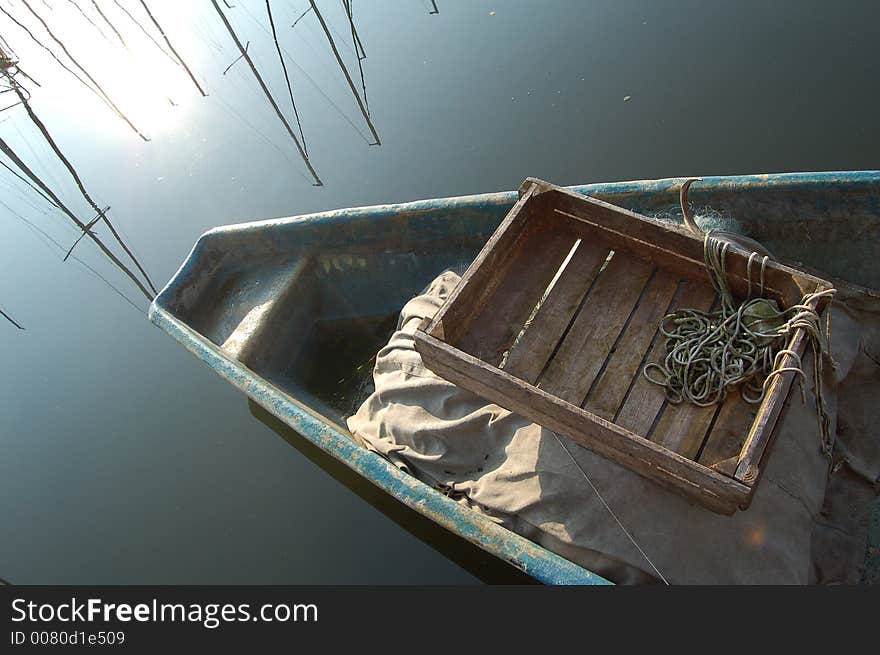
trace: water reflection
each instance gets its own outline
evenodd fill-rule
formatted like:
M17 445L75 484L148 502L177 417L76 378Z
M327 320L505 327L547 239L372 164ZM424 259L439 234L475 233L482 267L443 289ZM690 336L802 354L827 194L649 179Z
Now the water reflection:
M370 130L374 140L370 145L381 145L380 139L370 118L366 95L366 88L364 80L362 62L367 57L362 52L362 45L360 54L356 51L364 97L360 97L349 72L339 52L324 18L313 0L310 0L312 10L319 22L337 62L342 71L361 112ZM344 2L351 27L352 39L357 50L359 42L353 20L350 2Z
M338 460L316 446L248 398L248 407L252 416L276 433L287 443L344 486L425 544L436 550L484 582L492 584L536 584L534 579L438 525L424 516L407 507Z
M0 315L4 318L15 327L20 330L25 330L25 328L13 318L5 311L0 307Z
M76 0L68 0L61 8L45 3L37 8L27 0L10 10L0 6L0 11L7 21L51 58L54 63L92 93L117 117L145 142L151 139L134 123L141 118L155 130L162 126L162 117L171 117L178 105L163 87L172 77L166 69L161 75L141 73L155 64L155 53L161 53L163 62L183 71L202 98L209 95L145 0L127 3L115 0L112 5L120 14L112 17L94 0L85 8ZM0 138L0 148L12 165L0 160L2 166L73 222L81 232L65 252L65 262L84 237L90 238L110 261L126 276L149 301L158 291L144 267L108 217L110 205L99 207L87 190L81 177L30 103L28 84L40 85L23 67L4 30L0 54L4 86L0 91L14 94L18 101L3 108L5 112L21 107L57 159L72 177L78 190L92 211L91 219L83 219L60 198L58 192L7 141ZM211 0L215 13L240 54L222 72L223 77L241 59L245 60L265 99L284 128L317 187L323 183L311 161L287 63L290 56L280 43L270 0L265 0L266 17L298 131L297 135L249 52L250 40L244 46L226 12L237 7L225 1L225 11L216 0ZM327 20L314 2L292 22L291 29L310 14L318 21L335 60L373 137L372 146L381 143L370 115L363 64L366 54L356 26L351 1L342 2L360 79L359 91L337 46ZM108 229L127 262L108 247L98 234L99 223ZM112 96L97 79L103 75L112 79ZM124 105L137 107L138 118L133 118L121 108L118 97ZM98 60L102 73L94 73L89 66ZM165 98L167 106L156 107L156 98ZM125 26L117 26L113 20L125 17ZM246 6L239 8L257 22ZM138 9L144 14L140 20L133 12ZM90 30L102 38L96 40L89 35ZM128 32L132 32L141 42L136 42ZM91 9L98 15L94 18L88 14ZM107 47L114 52L107 58Z
M79 191L97 215L87 224L80 220L43 180L18 155L1 136L0 149L13 164L41 191L40 195L67 215L82 232L82 235L88 235L102 251L122 272L126 274L149 300L157 293L156 288L140 263L107 216L108 207L101 209L90 196L75 168L62 152L44 124L37 116L30 105L28 93L17 80L18 71L17 62L6 57L2 70L2 74L10 90L17 96L19 103L25 110L28 117L74 180ZM94 230L97 220L102 220L117 242L140 273L142 280L108 248ZM66 260L78 242L79 238L67 252ZM6 169L12 170L7 164Z
M141 5L148 16L165 41L166 45L173 55L173 60L183 68L199 92L203 97L207 96L206 92L202 88L195 76L183 58L180 56L163 29L152 13L144 0L140 0ZM151 36L145 29L141 28L147 36ZM155 39L150 38L155 44ZM156 43L157 47L161 47Z
M51 40L57 45L66 57L81 74L85 76L86 80L67 66L63 64L59 56L35 36L32 31L25 26L4 9L2 11L7 17L20 27L39 45L44 49L69 72L85 86L98 95L118 117L124 121L143 141L150 141L132 122L126 114L122 111L90 73L71 53L63 41L56 35L43 18L26 0L21 0L23 5L42 27Z
M307 153L292 129L285 116L278 106L262 77L226 16L215 0L211 0L213 6L239 51L251 70L268 102L283 125L313 178L316 186L323 186L323 183L312 165ZM270 5L267 0L267 10Z
M290 77L281 48L271 10L270 0L266 0L266 8L267 16L272 32L273 41L283 73L292 109L295 117L302 142L302 147L307 158L308 150L299 114L294 97Z
M119 40L121 44L124 48L129 49L125 41L122 36L117 29L113 24L107 17L101 9L96 0L92 0L91 3L97 13L110 28Z

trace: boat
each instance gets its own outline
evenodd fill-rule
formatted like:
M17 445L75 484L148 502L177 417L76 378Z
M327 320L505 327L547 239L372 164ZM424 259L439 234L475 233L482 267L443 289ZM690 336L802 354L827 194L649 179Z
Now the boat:
M518 198L514 191L328 211L214 228L202 235L180 268L149 307L149 318L258 405L393 498L544 584L605 584L609 581L510 531L458 503L356 443L344 423L369 391L371 358L391 334L402 305L445 269L466 269ZM690 192L694 205L766 245L779 258L835 278L874 288L880 287L880 272L874 260L880 237L880 170L705 177ZM568 188L649 216L681 220L677 194L684 178L579 185Z

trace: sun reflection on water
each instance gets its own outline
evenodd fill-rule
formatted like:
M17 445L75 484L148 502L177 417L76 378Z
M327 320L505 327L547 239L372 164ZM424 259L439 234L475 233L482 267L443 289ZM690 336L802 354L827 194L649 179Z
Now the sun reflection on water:
M78 129L102 134L131 133L131 128L116 115L111 103L145 136L153 138L171 130L185 118L189 106L198 92L144 9L140 2L123 2L125 9L114 3L102 3L103 15L94 14L87 3L54 3L53 11L41 11L39 4L9 9L14 19L26 27L65 64L67 71L17 25L12 25L11 33L19 37L16 48L20 66L30 73L37 71L40 88L31 88L35 95L47 98L45 104L63 108L66 119ZM181 28L196 9L191 3L175 3L174 16L165 16L167 5L154 3L149 7L159 21L172 26L175 49L197 67L199 50L192 41L191 31ZM3 27L12 20L2 15L0 23Z

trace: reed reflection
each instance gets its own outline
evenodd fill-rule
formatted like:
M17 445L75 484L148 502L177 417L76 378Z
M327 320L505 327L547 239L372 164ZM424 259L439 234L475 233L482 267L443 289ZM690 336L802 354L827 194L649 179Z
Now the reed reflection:
M55 82L65 75L94 96L109 113L142 141L150 142L162 120L171 121L174 112L183 110L175 98L186 92L176 79L188 82L201 98L209 98L208 87L213 85L214 99L248 128L260 131L220 97L227 91L222 84L206 85L205 75L185 59L177 42L200 42L221 52L234 45L236 57L219 76L222 80L235 62L244 60L265 101L285 131L315 186L323 186L307 145L304 124L308 118L296 102L293 68L300 70L300 80L308 80L344 119L356 128L346 114L295 61L285 44L297 41L296 28L313 19L326 38L326 44L371 135L370 145L382 144L370 112L364 64L367 54L357 27L352 0L342 0L342 14L337 6L335 18L346 26L340 31L314 0L283 30L279 30L277 8L267 0L261 20L244 4L213 0L207 13L199 9L198 21L211 20L228 35L228 43L217 42L186 25L185 8L173 17L157 15L146 0L72 0L36 3L32 0L22 0L0 8L0 98L10 98L0 109L7 117L24 117L33 132L23 136L31 157L0 131L0 175L8 175L6 182L42 201L76 227L79 233L69 244L62 244L35 221L23 216L20 210L3 202L3 213L37 230L63 251L63 260L83 261L75 254L84 239L95 244L104 257L149 301L157 294L156 286L130 245L122 236L110 214L112 203L99 202L71 157L67 155L52 126L41 118L31 95L42 75ZM51 166L59 166L73 183L79 197L92 211L83 217L75 204L37 155L42 147L48 153ZM236 24L249 19L262 29L268 40L242 43ZM276 57L277 70L260 70L252 56L254 48L271 47ZM283 103L275 98L268 77L282 76L287 98ZM340 38L355 54L357 71L350 70L338 47ZM139 305L100 274L100 278L135 307ZM21 61L15 49L41 55ZM1 313L8 323L21 329L21 323L5 312ZM101 117L89 115L89 119L104 127Z

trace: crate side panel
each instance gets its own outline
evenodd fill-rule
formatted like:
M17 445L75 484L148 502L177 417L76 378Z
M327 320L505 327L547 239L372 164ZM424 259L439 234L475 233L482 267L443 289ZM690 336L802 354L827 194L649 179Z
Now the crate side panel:
M416 347L429 367L443 377L504 407L563 435L603 456L655 481L690 497L716 512L730 514L749 497L749 488L733 479L722 475L634 435L603 419L571 405L500 370L490 366L418 330L415 335Z
M760 474L762 457L772 439L774 428L786 401L795 375L792 370L775 376L772 380L751 427L740 455L735 478L749 485L755 484ZM808 336L804 329L800 328L795 331L786 348L798 356L784 355L778 364L780 368L795 367L798 361L802 361L807 344Z
M457 344L462 335L466 333L475 315L488 299L507 271L511 252L523 238L529 226L533 224L532 216L533 194L535 187L531 186L508 212L504 219L480 251L448 298L427 327L428 332L452 344Z
M514 249L505 265L505 273L495 289L469 322L469 326L456 345L460 349L492 365L497 365L521 331L575 243L575 237L566 230L549 230L539 221L533 221L526 229L525 233Z
M695 262L702 262L703 241L679 227L661 225L641 215L619 207L560 188L547 192L547 202L553 202L556 212L569 215L568 220L581 219L617 232L623 237L638 241L649 249L657 249L685 257ZM770 261L765 272L767 288L774 290L782 296L786 307L799 302L803 294L814 291L818 285L829 287L828 282L798 270ZM745 281L748 277L748 257L750 252L737 245L730 247L726 261L727 270L731 285L738 294L746 295Z

